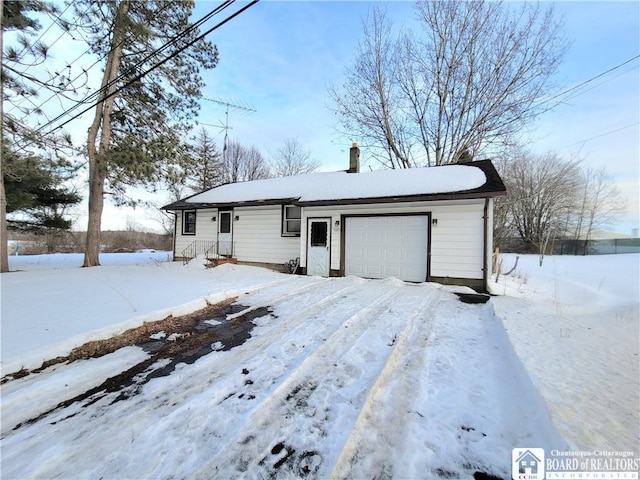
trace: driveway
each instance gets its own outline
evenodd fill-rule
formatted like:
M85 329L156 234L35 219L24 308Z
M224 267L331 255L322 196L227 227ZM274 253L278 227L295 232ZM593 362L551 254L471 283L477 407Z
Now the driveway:
M119 348L103 357L59 365L3 384L2 478L285 478L307 476L314 478L510 478L511 448L526 445L562 447L540 397L515 354L491 305L463 305L449 288L433 284L409 284L393 279L373 281L352 277L332 279L283 275L272 281L247 287L236 299L233 308L214 318L201 331L245 325L240 342L213 336L204 350L182 349L180 356L154 355L152 343L187 342L187 338L167 331L149 334L149 346ZM38 399L28 418L19 415L21 405L31 404ZM127 381L112 381L128 371Z

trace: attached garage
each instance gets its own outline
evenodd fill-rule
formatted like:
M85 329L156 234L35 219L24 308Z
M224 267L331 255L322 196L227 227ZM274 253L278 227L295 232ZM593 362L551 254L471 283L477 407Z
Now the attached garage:
M412 215L345 216L344 221L344 275L353 275L368 278L378 278L395 277L405 281L424 282L428 277L428 254L429 214Z

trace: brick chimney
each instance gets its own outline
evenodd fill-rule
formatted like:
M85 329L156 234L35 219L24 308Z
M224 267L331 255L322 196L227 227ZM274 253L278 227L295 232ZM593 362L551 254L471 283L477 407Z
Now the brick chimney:
M349 169L346 171L349 173L359 173L359 168L360 166L359 161L360 151L357 143L354 142L350 150L350 160Z

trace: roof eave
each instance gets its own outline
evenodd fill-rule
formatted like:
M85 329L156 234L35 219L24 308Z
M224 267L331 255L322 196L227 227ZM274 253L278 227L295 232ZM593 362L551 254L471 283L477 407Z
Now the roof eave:
M299 199L297 196L292 198L271 199L234 202L228 202L224 203L216 202L212 203L198 202L187 202L183 200L164 206L161 209L169 211L188 210L211 208L216 208L220 209L236 207L261 206L279 205L286 204L296 204Z
M349 199L323 200L295 202L295 204L301 206L326 206L337 205L395 203L424 202L451 200L478 199L495 197L505 195L507 191L498 191L496 192L460 192L436 194L427 194L402 196L382 197L355 198Z
M170 211L187 210L192 210L210 208L224 208L279 205L287 204L301 206L325 206L359 204L389 203L425 202L432 201L455 200L474 199L489 198L506 195L506 191L493 191L489 192L457 192L451 193L429 194L383 197L373 197L341 199L301 201L297 198L279 199L256 201L221 203L195 203L177 202L161 208Z

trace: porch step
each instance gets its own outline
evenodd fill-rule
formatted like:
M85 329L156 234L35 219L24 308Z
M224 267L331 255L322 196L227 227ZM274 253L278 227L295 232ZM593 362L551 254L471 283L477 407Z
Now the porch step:
M233 264L237 264L238 262L237 258L233 258L221 257L222 258L211 259L207 259L207 268L212 268L220 265L229 263Z

